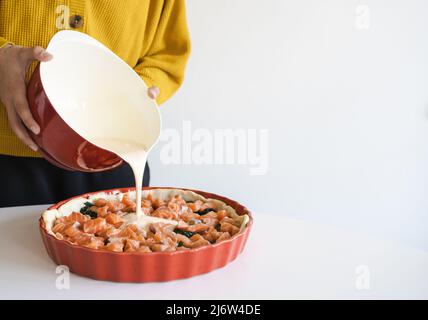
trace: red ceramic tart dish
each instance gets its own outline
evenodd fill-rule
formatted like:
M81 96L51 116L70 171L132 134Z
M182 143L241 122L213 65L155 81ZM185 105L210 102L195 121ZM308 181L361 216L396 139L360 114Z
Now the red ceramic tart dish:
M71 272L83 276L99 280L122 282L152 282L167 281L186 278L206 273L226 265L237 257L243 250L252 227L253 219L249 210L237 202L215 194L195 190L179 189L185 192L193 192L207 199L212 199L220 201L230 207L240 216L248 215L247 222L241 231L235 234L231 238L215 243L192 249L168 252L115 252L106 250L94 249L75 244L65 240L61 240L48 230L44 218L40 217L40 230L43 242L49 255L56 264L69 266ZM48 210L55 210L73 200L91 197L101 192L94 192L72 198L51 206ZM147 191L159 192L177 190L173 188L149 187L142 190ZM117 192L125 193L136 189L131 188L127 189L118 189L101 191L106 194L112 194Z

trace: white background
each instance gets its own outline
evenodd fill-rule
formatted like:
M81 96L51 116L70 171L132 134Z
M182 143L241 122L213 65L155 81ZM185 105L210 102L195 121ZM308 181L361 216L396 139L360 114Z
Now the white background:
M162 107L164 128L182 129L183 121L191 120L193 129L269 129L269 171L263 176L250 176L249 165L165 165L159 155L166 142L159 144L151 153L152 185L190 187L226 195L245 204L255 213L270 212L334 225L396 240L407 245L428 249L428 145L426 141L428 131L428 2L424 0L369 0L363 1L345 0L188 0L187 5L193 48L185 83L179 93ZM370 16L369 29L360 29L358 5L368 5Z

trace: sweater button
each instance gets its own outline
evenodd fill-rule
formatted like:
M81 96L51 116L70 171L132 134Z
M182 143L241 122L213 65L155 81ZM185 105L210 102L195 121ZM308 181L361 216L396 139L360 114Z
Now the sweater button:
M69 22L70 27L75 28L73 29L81 28L83 25L83 17L82 17L79 15L74 15L70 17Z

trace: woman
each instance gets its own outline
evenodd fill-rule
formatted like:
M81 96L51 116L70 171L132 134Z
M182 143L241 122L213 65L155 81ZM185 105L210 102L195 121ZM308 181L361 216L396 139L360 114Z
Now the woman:
M104 189L130 186L134 185L133 175L128 165L124 165L116 170L99 173L70 172L55 167L40 157L37 151L37 146L27 133L26 128L37 134L41 130L30 113L26 96L26 81L30 77L36 62L42 63L54 58L44 50L52 36L62 29L71 29L88 34L103 43L130 65L135 71L150 87L148 94L160 104L170 98L183 82L185 68L190 52L190 43L185 14L185 0L154 0L150 1L132 0L121 1L113 0L94 1L76 0L61 1L53 0L30 1L0 0L0 174L2 181L0 196L0 207L19 205L40 204L52 203L77 194ZM144 185L149 184L149 170L146 166Z

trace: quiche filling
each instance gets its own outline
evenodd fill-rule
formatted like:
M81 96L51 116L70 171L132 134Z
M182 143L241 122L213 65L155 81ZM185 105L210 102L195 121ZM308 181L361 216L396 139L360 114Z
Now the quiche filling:
M217 243L230 238L244 230L249 220L248 215L238 215L234 209L223 202L215 199L207 199L191 191L176 189L154 189L143 191L141 205L144 216L136 215L136 199L135 190L127 193L115 192L109 194L101 193L71 200L56 209L44 211L43 216L47 231L57 238L78 245L93 249L121 252L169 252L193 249Z

